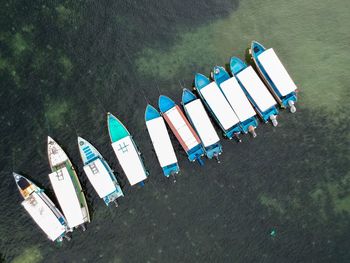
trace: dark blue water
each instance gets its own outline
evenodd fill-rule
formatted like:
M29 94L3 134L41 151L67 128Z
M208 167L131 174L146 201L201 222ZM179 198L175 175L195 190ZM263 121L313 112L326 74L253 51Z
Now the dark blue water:
M266 2L208 1L138 1L127 3L120 1L57 2L3 1L0 11L0 106L1 174L0 257L2 261L29 262L312 262L349 262L350 200L349 132L348 101L349 96L348 51L343 47L348 45L348 22L346 1L337 1L330 7L324 3L282 3L271 0ZM144 124L144 112L147 102L156 105L159 94L164 93L179 102L182 90L179 80L188 88L192 85L194 71L208 73L214 64L224 64L232 54L242 56L252 37L276 48L301 89L297 114L282 111L277 128L261 124L257 130L256 140L245 136L241 145L223 139L221 165L209 160L204 167L189 163L179 144L173 139L181 170L176 183L163 177ZM47 175L50 171L46 154L46 135L56 139L68 153L77 170L87 194L92 221L85 232L74 231L72 242L65 242L61 247L49 242L20 205L21 199L12 177L12 171L24 174L46 190L50 197L54 197ZM76 141L77 135L84 137L96 146L117 172L125 195L118 208L106 208L87 181L83 171ZM144 187L130 187L117 162L110 146L106 124L107 110L119 117L130 131L143 154L150 176ZM318 26L326 16L330 22L323 27ZM269 234L273 229L277 234L273 237Z

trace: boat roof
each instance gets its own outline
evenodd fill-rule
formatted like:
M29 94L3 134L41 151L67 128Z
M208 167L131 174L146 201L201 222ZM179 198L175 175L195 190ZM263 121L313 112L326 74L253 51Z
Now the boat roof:
M235 112L241 122L242 122L256 115L256 113L253 108L245 94L240 85L235 77L233 77L221 83L220 87L226 98Z
M178 162L170 139L165 123L162 117L159 117L146 121L146 125L152 142L154 148L159 162L161 167L164 167Z
M200 88L200 92L214 114L224 129L228 130L239 122L239 120L233 110L224 96L220 89L215 82L212 82L201 89Z
M131 138L131 136L127 136L117 141L112 143L112 146L120 164L123 170L131 185L134 185L146 179L147 178L146 173L144 167L137 150L135 147L134 143Z
M258 57L258 59L261 64L268 75L271 79L282 96L285 96L296 90L297 88L290 76L278 57L273 48L270 48L261 53Z
M165 119L171 128L174 134L186 152L193 148L199 144L200 144L200 140L198 136L186 118L181 110L177 104L176 106L165 112L163 115Z
M97 158L103 158L102 156L94 146L86 140L81 137L78 137L78 144L81 157L84 164L86 164L91 161Z
M68 160L68 156L66 154L57 142L53 140L49 135L48 137L48 156L49 162L51 169L56 166L63 163Z
M216 143L220 140L210 120L208 115L205 110L203 105L199 98L193 101L184 105L185 108L188 115L189 115L192 122L205 148Z
M176 106L175 102L168 97L164 95L160 95L158 102L159 108L162 113L164 113L172 108Z
M145 111L145 121L147 121L158 118L161 116L160 114L152 105L148 104Z
M28 198L21 203L22 205L38 225L46 234L48 238L54 241L59 237L66 231L65 226L61 224L59 220L54 213L50 208L35 191Z
M80 203L76 192L71 178L69 173L66 167L64 167L48 175L55 193L56 197L65 216L69 227L72 228L81 224L85 222Z
M102 162L101 159L96 159L95 161L91 162L83 167L84 170L90 182L91 183L98 194L100 198L102 198L110 194L116 190L116 188L114 182L113 182L108 170L106 168Z
M276 104L276 102L267 88L258 76L251 66L250 66L238 73L236 76L241 83L255 102L259 109L263 112L265 111Z
M185 88L183 89L182 98L182 104L184 105L192 101L197 99L197 97L189 90Z
M130 134L128 130L126 128L120 121L120 120L110 113L107 113L107 121L110 138L112 143L117 141L125 137L130 136Z

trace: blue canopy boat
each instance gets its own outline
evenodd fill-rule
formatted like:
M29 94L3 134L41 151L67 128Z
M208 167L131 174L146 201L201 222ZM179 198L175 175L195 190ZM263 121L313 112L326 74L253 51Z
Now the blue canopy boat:
M190 161L198 161L200 165L204 164L201 158L204 154L200 139L193 128L184 115L179 106L175 104L176 103L166 96L161 95L158 102L160 110L165 120L168 124L172 131L187 154Z
M218 157L222 152L222 147L220 143L220 140L208 116L200 99L197 98L192 92L187 89L183 89L182 98L182 104L184 108L186 115L193 126L197 132L200 138L205 151L206 156L210 159L216 158L219 163Z
M244 91L250 101L253 105L258 114L264 122L268 122L270 119L274 127L278 125L277 118L276 118L279 113L276 107L277 103L264 84L256 73L251 66L247 66L242 60L236 57L232 57L230 61L230 68L232 73L237 79Z
M202 100L204 104L222 130L225 136L229 139L235 138L236 140L240 142L239 134L243 131L239 124L239 120L237 116L233 110L223 94L220 89L214 81L211 82L207 77L201 74L197 73L195 76L195 80L194 84L198 94Z
M120 186L112 170L106 161L96 148L90 143L86 140L78 136L78 144L80 153L84 166L83 168L90 182L98 194L100 198L102 198L104 202L107 206L113 201L117 207L117 198L124 196Z
M151 105L147 105L145 112L145 120L148 131L159 162L165 176L168 177L172 175L178 174L180 169L178 163L171 141L165 124L163 119L159 112Z
M229 103L239 119L241 127L244 133L250 132L254 138L256 135L255 130L258 124L255 111L235 77L231 77L228 73L223 67L219 66L215 66L212 73L214 80L220 88Z
M251 46L250 53L258 71L260 75L282 108L286 108L289 107L291 113L295 113L296 109L294 105L297 100L297 88L295 84L289 75L285 68L272 48L266 50L265 47L256 41L252 41Z

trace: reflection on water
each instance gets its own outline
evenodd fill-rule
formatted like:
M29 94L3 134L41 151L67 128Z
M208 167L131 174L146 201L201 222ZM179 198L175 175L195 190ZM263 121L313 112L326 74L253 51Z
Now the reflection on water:
M349 261L349 216L350 208L348 92L349 80L349 52L347 48L349 35L348 2L337 0L330 5L325 1L316 3L301 1L282 3L276 0L235 2L219 1L134 2L92 3L66 2L62 4L54 3L10 2L0 9L0 79L1 115L1 192L0 259L18 262L86 262L210 262L345 262ZM260 124L256 140L245 136L241 145L224 140L221 165L207 160L205 168L189 163L179 144L173 140L182 171L175 184L163 177L146 131L143 115L147 101L155 105L160 92L179 102L181 94L180 80L190 87L194 72L208 73L213 64L226 64L231 55L244 56L244 50L253 38L274 47L301 89L298 111L295 115L282 112L277 128ZM46 138L48 134L55 138L69 154L78 171L90 205L92 220L86 232L74 231L72 241L59 246L50 243L35 225L20 205L20 198L11 175L12 170L25 174L54 198L47 176L49 169L46 153ZM109 144L106 123L106 111L116 114L127 126L144 155L146 166L152 173L144 188L131 188L122 173ZM118 208L106 208L84 176L76 140L78 134L95 144L117 173L125 195ZM269 236L273 228L276 236Z

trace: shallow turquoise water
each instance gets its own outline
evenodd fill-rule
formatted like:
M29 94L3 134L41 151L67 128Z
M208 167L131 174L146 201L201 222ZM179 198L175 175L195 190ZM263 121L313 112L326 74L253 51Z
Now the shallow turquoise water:
M4 261L31 262L214 262L346 262L350 260L348 235L350 228L349 120L348 113L350 55L348 50L350 18L348 1L295 1L286 3L274 0L262 1L221 1L192 1L123 3L95 2L33 3L25 1L7 2L0 10L0 60L1 176L0 256ZM296 115L281 112L279 128L260 124L256 140L244 136L242 145L223 140L224 151L221 164L208 160L204 169L188 162L178 143L173 139L182 172L175 184L162 176L144 124L143 114L147 101L155 105L161 92L180 102L181 90L179 80L187 87L191 86L194 72L208 73L213 65L227 63L232 54L242 57L252 38L274 47L300 88L300 99ZM12 170L25 174L53 196L47 175L49 169L46 153L46 138L48 134L57 139L70 156L85 187L92 217L87 233L74 232L72 241L60 247L50 243L36 227L20 205L20 197L11 176ZM125 195L118 209L107 209L88 183L83 172L76 142L77 134L93 142L118 173ZM106 122L106 111L116 114L129 129L144 155L145 163L151 174L146 186L131 188L122 173L109 144ZM269 234L274 228L278 234L274 237Z

